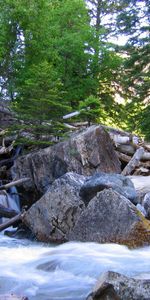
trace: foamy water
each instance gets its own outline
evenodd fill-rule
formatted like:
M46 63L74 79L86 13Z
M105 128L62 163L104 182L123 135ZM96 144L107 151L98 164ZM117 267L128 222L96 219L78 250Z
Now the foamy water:
M99 276L104 272L110 270L116 271L129 276L137 276L143 278L150 278L150 247L143 248L135 250L129 250L127 247L114 244L79 243L75 242L66 243L60 246L46 245L40 243L30 242L26 240L16 240L0 235L0 294L9 293L14 293L18 295L23 295L28 296L29 300L85 300L87 295L91 290Z

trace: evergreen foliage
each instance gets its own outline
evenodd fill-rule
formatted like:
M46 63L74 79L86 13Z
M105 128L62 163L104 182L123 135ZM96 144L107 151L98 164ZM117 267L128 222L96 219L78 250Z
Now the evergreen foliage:
M149 138L150 125L148 116L149 110L150 92L149 88L150 78L150 36L149 32L150 26L150 0L108 0L63 0L1 0L0 21L0 99L11 101L11 104L22 124L18 130L25 130L35 134L37 139L42 139L44 135L57 134L65 131L62 116L77 109L81 110L80 118L89 122L102 122L114 125L144 134ZM123 47L109 41L118 35L126 36L127 42ZM118 103L117 97L123 101Z
M88 125L90 126L92 121L93 124L94 123L100 122L100 119L104 121L104 108L103 110L102 105L99 98L97 98L91 95L83 101L80 102L79 107L80 113L80 117L84 119L82 120L88 121Z

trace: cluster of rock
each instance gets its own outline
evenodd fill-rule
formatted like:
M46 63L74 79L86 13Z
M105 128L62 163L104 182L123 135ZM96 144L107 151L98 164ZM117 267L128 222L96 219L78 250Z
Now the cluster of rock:
M138 198L133 184L128 177L121 175L121 164L115 152L113 144L107 131L102 126L92 126L86 130L75 134L68 140L34 153L22 156L15 161L12 171L16 179L26 177L30 177L31 180L23 183L22 190L26 196L30 197L30 207L23 217L23 221L31 230L38 240L46 242L56 242L58 243L72 240L85 241L92 241L101 243L108 242L114 242L131 246L145 245L150 243L150 223L135 206L138 202Z
M136 246L145 245L150 243L150 224L139 211L134 204L136 201L136 193L132 182L127 178L119 174L111 174L99 173L87 178L82 175L70 172L55 180L51 186L41 199L31 206L31 208L24 214L24 222L31 230L39 240L46 242L56 242L58 243L72 240L97 242L102 243L108 243L113 242L127 245L132 247ZM128 194L128 198L124 196Z

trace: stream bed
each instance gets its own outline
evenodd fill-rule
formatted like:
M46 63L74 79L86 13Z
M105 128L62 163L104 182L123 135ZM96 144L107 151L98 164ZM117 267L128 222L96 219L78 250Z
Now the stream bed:
M0 233L0 295L13 293L17 295L24 295L30 300L85 300L87 296L91 291L101 273L109 270L119 272L128 276L135 276L143 278L150 278L150 247L141 248L134 250L130 250L126 247L115 244L103 244L89 243L71 242L56 246L51 244L47 245L41 243L33 242L26 240L18 240L7 237Z

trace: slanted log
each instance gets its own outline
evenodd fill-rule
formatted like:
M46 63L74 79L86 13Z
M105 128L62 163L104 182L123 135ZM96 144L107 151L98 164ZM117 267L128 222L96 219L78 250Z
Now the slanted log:
M115 151L118 157L121 162L125 162L128 163L131 159L131 157L125 154L118 151Z
M25 182L30 180L30 178L24 178L14 181L11 182L7 184L3 185L0 186L0 190L4 190L9 188L13 186L14 186L18 185L16 186L20 185Z
M4 230L5 229L9 228L11 226L15 225L16 222L21 221L23 217L23 213L20 213L18 214L12 218L8 221L0 225L0 232Z
M141 157L142 157L144 153L144 149L143 147L139 147L141 148L137 149L135 153L127 165L122 172L122 175L130 175L135 168L139 166Z
M19 213L15 210L8 208L7 208L4 206L0 204L0 217L8 218L12 218L18 214Z

